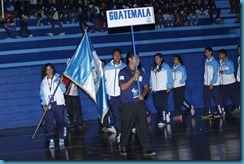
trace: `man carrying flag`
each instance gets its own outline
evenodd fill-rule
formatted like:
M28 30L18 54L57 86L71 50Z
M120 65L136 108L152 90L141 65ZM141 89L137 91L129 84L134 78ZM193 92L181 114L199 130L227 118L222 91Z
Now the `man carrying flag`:
M98 116L101 120L101 123L103 123L104 116L105 116L109 109L106 95L104 78L104 74L102 68L101 62L98 57L94 48L86 31L85 31L84 35L72 58L71 59L64 72L64 75L77 85L83 89L94 101L97 105L98 109Z

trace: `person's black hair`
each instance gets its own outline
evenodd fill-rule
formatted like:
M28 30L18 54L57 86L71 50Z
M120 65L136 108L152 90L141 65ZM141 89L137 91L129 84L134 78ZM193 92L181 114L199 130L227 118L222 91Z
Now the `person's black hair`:
M238 44L237 47L238 50L240 48L240 44Z
M161 67L164 62L164 58L162 53L156 53L154 56L154 62L152 70L153 70L158 67L157 66L157 65L155 61L155 57L157 56L161 58L162 60L161 64L159 66L158 72L159 71L161 70Z
M126 56L126 64L129 65L129 61L130 57L132 60L134 56L134 53L130 51L129 51ZM140 61L137 67L138 70L142 70L142 66L141 61ZM139 53L137 52L136 51L136 55L139 56Z
M207 50L211 52L213 52L213 49L210 47L206 47L205 50Z
M142 71L143 65L142 67L141 59L140 62L139 62L137 67L138 69L138 70ZM136 55L139 56L140 56L139 52L136 52Z
M105 64L103 65L106 65L106 61L103 59L101 59L101 62Z
M122 58L122 51L119 49L117 48L112 51L112 56L115 52L119 52Z
M130 57L132 60L134 56L134 53L133 53L130 51L129 51L126 56L126 64L129 65L129 61Z
M227 53L225 49L222 49L218 51L218 53L222 53L226 55L224 56L227 56Z
M41 79L42 79L47 75L46 72L48 66L50 66L53 70L53 74L54 76L57 72L54 66L50 63L48 63L44 64L44 65L41 72Z
M174 58L177 58L182 66L183 64L184 66L182 58L178 55L174 55Z
M101 62L104 63L104 66L107 64L106 61L107 60L101 59Z

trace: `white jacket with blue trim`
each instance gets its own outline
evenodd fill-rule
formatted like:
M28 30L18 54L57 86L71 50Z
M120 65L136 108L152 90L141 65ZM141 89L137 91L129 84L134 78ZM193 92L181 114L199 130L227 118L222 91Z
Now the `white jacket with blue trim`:
M216 86L220 85L219 68L219 64L217 60L213 57L212 56L210 60L206 59L205 61L205 65L204 80L204 85L207 86L212 85Z
M119 75L120 70L124 68L125 66L126 68L126 64L125 64L121 61L120 60L120 64L116 65L115 66L112 59L111 62L108 63L105 67L105 79L106 91L109 97L111 96L115 97L120 95L120 91L118 75Z
M183 65L179 64L177 66L173 66L172 68L173 76L173 88L177 88L180 87L185 86L185 82L187 78L186 71L185 67Z
M48 81L47 76L44 77L41 83L40 89L40 93L41 105L48 105L49 99L52 94L53 94L56 87L59 82L60 78L60 76L59 74L55 74L53 78L52 80L51 78L51 83L49 84ZM65 83L61 83L58 88L54 97L52 101L56 101L57 105L65 105L64 92L65 94L66 88L64 84ZM52 85L51 86L49 89L49 85ZM51 91L50 89L51 88Z
M238 67L236 80L239 82L240 82L240 55L238 58Z
M169 89L167 88L171 89L173 85L173 78L172 71L168 64L164 63L161 66L161 68L158 67L153 70L151 70L150 84L149 88L153 90L152 91L156 92L157 91L163 91Z
M220 75L220 82L222 85L226 85L231 84L236 82L235 76L234 73L235 71L233 62L227 58L224 61L220 60L220 71L223 71L223 75L221 72Z

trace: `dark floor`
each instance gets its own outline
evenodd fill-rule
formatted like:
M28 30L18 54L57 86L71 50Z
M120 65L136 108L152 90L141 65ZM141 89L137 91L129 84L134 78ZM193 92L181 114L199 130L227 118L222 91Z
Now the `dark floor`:
M47 146L44 135L44 128L42 127L34 140L31 139L35 127L22 128L5 130L0 130L0 159L5 160L87 160L121 160L125 159L134 160L199 160L241 160L240 123L239 116L231 117L228 113L226 119L217 119L209 121L204 121L200 119L200 111L193 119L189 114L184 114L183 122L173 122L161 129L157 127L157 122L158 116L155 114L153 115L150 129L152 138L153 150L157 152L156 156L152 158L146 158L142 156L140 146L136 135L131 135L131 141L128 147L128 151L129 155L126 157L120 157L118 145L115 141L115 135L100 133L101 128L97 120L86 122L90 126L84 130L74 130L69 133L69 137L66 142L66 146L62 148L57 147L54 151L50 151Z

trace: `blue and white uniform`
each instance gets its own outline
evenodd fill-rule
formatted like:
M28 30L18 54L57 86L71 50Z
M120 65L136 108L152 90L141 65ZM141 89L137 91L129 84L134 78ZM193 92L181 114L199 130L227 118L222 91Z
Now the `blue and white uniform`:
M47 140L55 139L54 138L54 136L55 132L54 130L55 126L54 121L55 119L57 123L58 135L60 139L65 139L67 134L65 126L64 114L65 104L64 94L66 90L64 83L61 83L58 88L56 92L56 93L51 101L51 104L50 104L45 116L45 122L47 130L46 136ZM41 105L46 106L44 105L48 105L49 100L59 82L60 78L59 74L55 74L52 79L48 79L47 76L44 77L41 83L40 89L40 93Z
M185 67L183 65L179 64L177 66L173 66L172 70L173 74L173 88L177 88L180 87L185 86L185 82L187 78L186 71Z
M219 64L217 60L213 57L210 59L206 59L205 64L204 81L204 85L207 86L211 85L218 86L220 85L219 68Z
M240 82L240 55L238 58L238 64L237 77L236 78L237 82Z
M174 114L177 115L182 115L181 108L182 105L189 110L191 110L192 106L185 98L185 84L187 77L186 70L184 66L179 63L177 66L173 66L172 68L173 76L173 88L174 106Z
M172 71L168 64L164 63L163 63L159 69L159 66L153 70L151 70L150 87L149 85L150 89L154 92L159 91L164 91L168 89L168 88L171 89L173 85L173 80Z
M234 73L235 71L233 62L227 58L224 61L220 60L220 71L223 71L223 73L220 73L220 84L222 85L226 85L235 83L236 81Z
M219 64L217 60L213 57L209 58L211 59L206 59L205 62L204 82L204 99L205 111L204 111L206 115L209 114L214 114L214 111L212 110L211 101L211 96L213 96L218 110L217 112L220 114L222 114L224 109L221 96L220 89L219 85L220 85L219 66ZM208 86L213 85L213 87L211 90Z
M220 71L223 71L223 73L220 73L221 89L221 93L224 106L225 105L227 105L228 97L231 97L233 101L235 108L239 108L240 104L239 99L238 101L238 96L235 92L236 88L236 81L234 73L235 71L233 62L227 58L224 60L220 60Z
M109 112L105 119L104 126L110 127L108 126L114 126L118 134L119 132L120 134L121 124L121 115L120 106L121 102L120 101L120 95L121 93L119 85L119 76L120 70L127 66L122 61L117 65L114 64L113 60L110 61L105 67L104 71L105 73L105 80L106 90L108 97L110 107L113 117L112 121L110 118L110 114L112 114Z
M60 75L59 74L55 74L52 79L48 79L47 76L44 77L41 83L40 90L41 105L43 105L43 106L48 104L50 96L52 95L59 81L60 77ZM52 102L56 102L58 106L59 105L65 105L64 95L63 94L65 93L66 89L65 85L62 83L61 83L55 94L53 99Z
M173 78L172 71L168 64L164 63L162 63L162 65L155 68L151 70L150 84L150 88L152 91L153 102L155 107L157 111L161 116L161 121L163 124L167 123L166 121L166 117L167 117L169 113L168 110L168 99L169 93L166 92L167 89L172 89L173 83Z
M108 63L105 67L105 77L106 91L109 97L111 96L113 97L120 96L120 90L118 77L120 70L124 68L125 66L126 68L126 63L125 65L122 61L117 65L116 66L113 62L113 60L110 60L112 61Z

